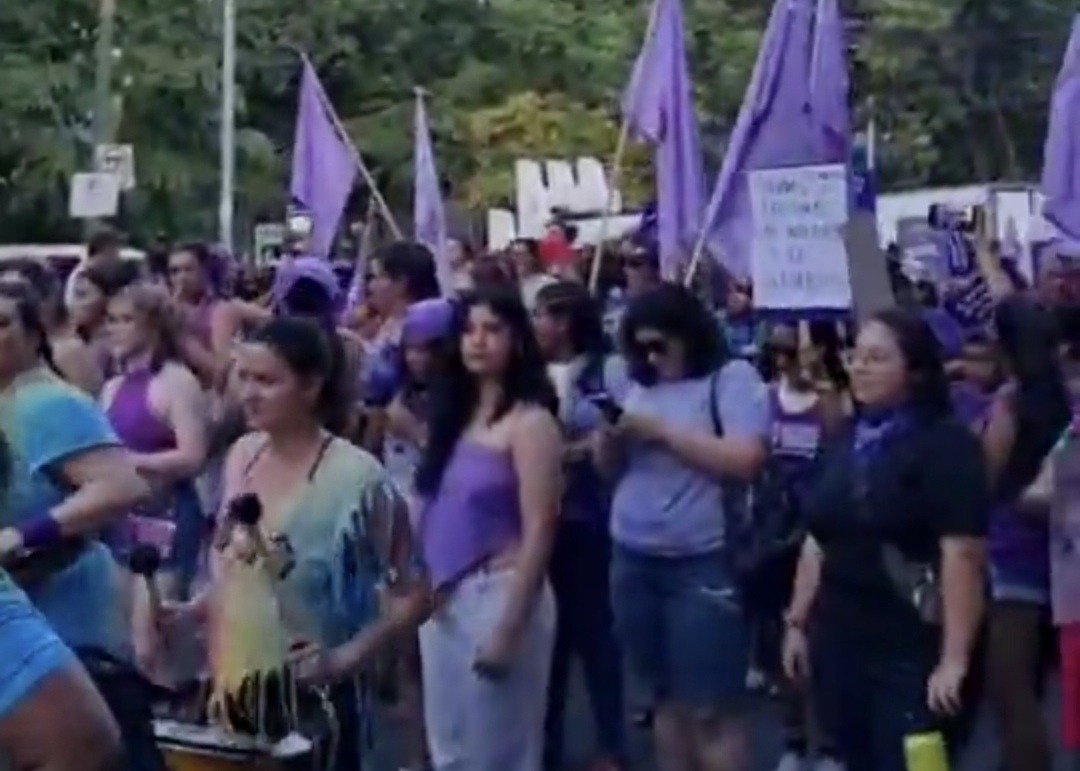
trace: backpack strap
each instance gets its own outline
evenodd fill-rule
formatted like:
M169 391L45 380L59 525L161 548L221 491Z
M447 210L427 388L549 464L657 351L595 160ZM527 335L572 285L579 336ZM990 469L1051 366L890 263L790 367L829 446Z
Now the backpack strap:
M715 436L723 436L723 424L718 399L716 394L720 379L724 369L727 365L724 366L712 373L709 378L709 404L710 422Z

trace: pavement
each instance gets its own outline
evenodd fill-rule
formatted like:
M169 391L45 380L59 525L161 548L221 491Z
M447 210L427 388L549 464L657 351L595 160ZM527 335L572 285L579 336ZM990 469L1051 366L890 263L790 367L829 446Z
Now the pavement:
M753 760L751 771L773 771L783 751L782 732L778 709L773 701L763 698L756 703L753 718ZM584 771L593 745L593 730L586 697L580 684L580 677L575 682L567 715L567 771ZM953 771L999 771L997 744L992 723L983 709L978 724L962 763ZM1069 766L1063 756L1059 738L1059 692L1056 682L1051 682L1046 699L1047 724L1053 738L1056 757L1054 771L1075 771L1079 766ZM631 727L632 761L631 771L654 771L647 731ZM371 771L398 771L392 759L392 730L384 726L377 732L382 738Z

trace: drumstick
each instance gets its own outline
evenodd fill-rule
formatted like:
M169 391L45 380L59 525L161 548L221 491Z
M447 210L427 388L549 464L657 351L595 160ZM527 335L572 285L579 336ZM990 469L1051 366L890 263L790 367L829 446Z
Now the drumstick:
M263 569L270 580L271 587L283 615L290 625L304 634L314 634L320 627L314 620L307 607L299 598L293 597L291 592L285 591L282 581L293 567L293 562L287 554L281 554L279 550L271 550L258 524L263 514L261 503L255 494L246 494L237 497L230 505L228 515L235 525L241 526L252 541L257 555L261 558ZM317 642L317 637L307 642Z
M161 566L161 556L159 550L151 544L140 544L134 548L129 558L129 568L133 574L141 577L145 581L149 596L151 617L155 622L161 617L162 601L160 590L156 582L156 574Z

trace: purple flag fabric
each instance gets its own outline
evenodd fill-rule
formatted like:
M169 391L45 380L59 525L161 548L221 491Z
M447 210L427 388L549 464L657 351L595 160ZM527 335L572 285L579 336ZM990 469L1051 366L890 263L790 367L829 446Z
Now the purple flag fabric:
M847 163L849 140L847 104L848 81L842 27L834 2L823 0L791 0L776 0L762 40L755 65L706 214L705 225L709 246L722 265L737 278L749 279L753 236L753 225L748 182L748 171L817 164ZM815 14L822 13L815 30Z
M1041 190L1045 198L1042 215L1063 235L1070 240L1080 240L1080 14L1074 20L1070 37L1062 65L1052 95L1047 135L1045 140Z
M448 296L453 293L453 273L448 262L446 222L438 176L422 92L417 89L414 122L414 237L434 254L439 284L443 295Z
M812 162L831 163L849 163L852 149L850 119L848 99L850 87L848 70L844 23L837 0L817 0L810 73L810 105L812 116L819 129L822 145L820 149L821 155Z
M674 278L682 264L687 261L700 231L704 202L704 178L691 81L688 69L681 0L655 0L646 39L635 63L629 83L623 95L622 110L632 136L654 144L657 193L657 224L661 274L666 278Z
M313 226L308 253L320 257L328 257L344 209L353 187L358 170L359 158L349 139L340 132L338 120L310 61L302 56L303 69L293 151L290 191L294 201L311 214Z

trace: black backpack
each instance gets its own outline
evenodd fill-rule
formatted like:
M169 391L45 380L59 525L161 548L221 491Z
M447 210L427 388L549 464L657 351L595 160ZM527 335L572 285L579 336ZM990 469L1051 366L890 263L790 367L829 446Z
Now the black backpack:
M722 483L725 530L725 550L746 604L753 605L770 602L767 597L778 593L777 582L790 586L790 574L806 534L799 511L798 500L775 458L769 454L757 476L751 481L724 479ZM717 381L722 374L722 370L715 372L710 381L710 417L714 433L723 437L723 424L715 394Z

